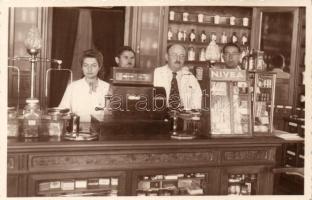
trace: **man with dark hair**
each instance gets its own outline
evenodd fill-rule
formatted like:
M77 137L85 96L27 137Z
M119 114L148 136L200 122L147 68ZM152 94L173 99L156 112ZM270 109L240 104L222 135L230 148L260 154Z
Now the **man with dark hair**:
M222 50L224 63L225 63L225 67L228 69L241 69L239 65L241 53L239 46L233 43L227 43L229 44L225 44Z
M276 54L278 55L274 55L270 61L270 62L273 67L272 72L275 72L276 74L276 78L283 79L288 79L290 78L290 74L286 72L284 72L285 64L285 59L283 55L281 54Z
M183 45L175 44L167 47L167 52L165 56L168 63L166 66L159 67L154 70L154 86L160 87L164 87L166 91L167 101L169 108L174 109L178 109L183 106L185 110L192 109L201 109L202 92L197 80L191 72L189 72L188 68L184 67L184 63L186 56L186 51Z
M115 61L119 67L134 67L135 65L135 53L133 49L131 47L127 46L121 46L123 47L119 48L115 57Z

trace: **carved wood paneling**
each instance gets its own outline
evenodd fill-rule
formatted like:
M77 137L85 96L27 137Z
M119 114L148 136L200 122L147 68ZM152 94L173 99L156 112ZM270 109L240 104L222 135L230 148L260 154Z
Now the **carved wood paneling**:
M222 154L222 161L226 162L235 161L245 162L256 161L270 161L274 162L275 160L275 150L273 149L263 149L257 150L234 150L224 151Z
M8 155L7 160L7 168L8 172L14 171L18 170L18 156L16 155Z
M218 152L208 151L206 152L185 152L163 153L147 153L125 154L96 154L90 155L86 154L82 155L81 154L73 155L63 155L59 154L55 155L30 155L29 165L29 169L38 171L57 170L65 170L94 169L105 169L128 168L157 167L189 165L206 163L207 164L212 163L216 163L218 159Z

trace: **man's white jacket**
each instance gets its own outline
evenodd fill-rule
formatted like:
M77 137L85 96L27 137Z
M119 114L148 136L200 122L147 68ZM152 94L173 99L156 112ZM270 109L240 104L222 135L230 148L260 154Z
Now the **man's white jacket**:
M177 77L176 75L179 91L180 97L182 102L181 102L185 109L199 109L201 108L202 96L202 91L199 84L197 80L194 76L187 68L188 67L183 68L177 72ZM172 75L172 70L167 66L169 65L164 65L166 66L159 67L154 70L154 86L157 87L164 87L166 92L167 98L167 106L171 87Z

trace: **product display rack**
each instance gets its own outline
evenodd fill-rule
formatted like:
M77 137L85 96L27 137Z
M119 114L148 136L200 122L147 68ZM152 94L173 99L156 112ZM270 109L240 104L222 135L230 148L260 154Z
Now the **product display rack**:
M275 98L275 94L276 74L272 73L264 72L249 72L249 77L251 82L252 94L252 124L253 134L256 136L265 136L272 135L273 128L274 102Z

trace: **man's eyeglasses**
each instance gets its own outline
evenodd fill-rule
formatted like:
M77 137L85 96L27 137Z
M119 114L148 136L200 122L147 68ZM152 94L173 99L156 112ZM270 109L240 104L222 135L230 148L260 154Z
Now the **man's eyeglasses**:
M240 56L240 53L238 52L234 52L236 53L224 53L225 58L226 57L233 56Z
M179 54L169 54L169 56L177 59L177 57L180 61L181 60L186 58L186 55L182 54L178 55Z

